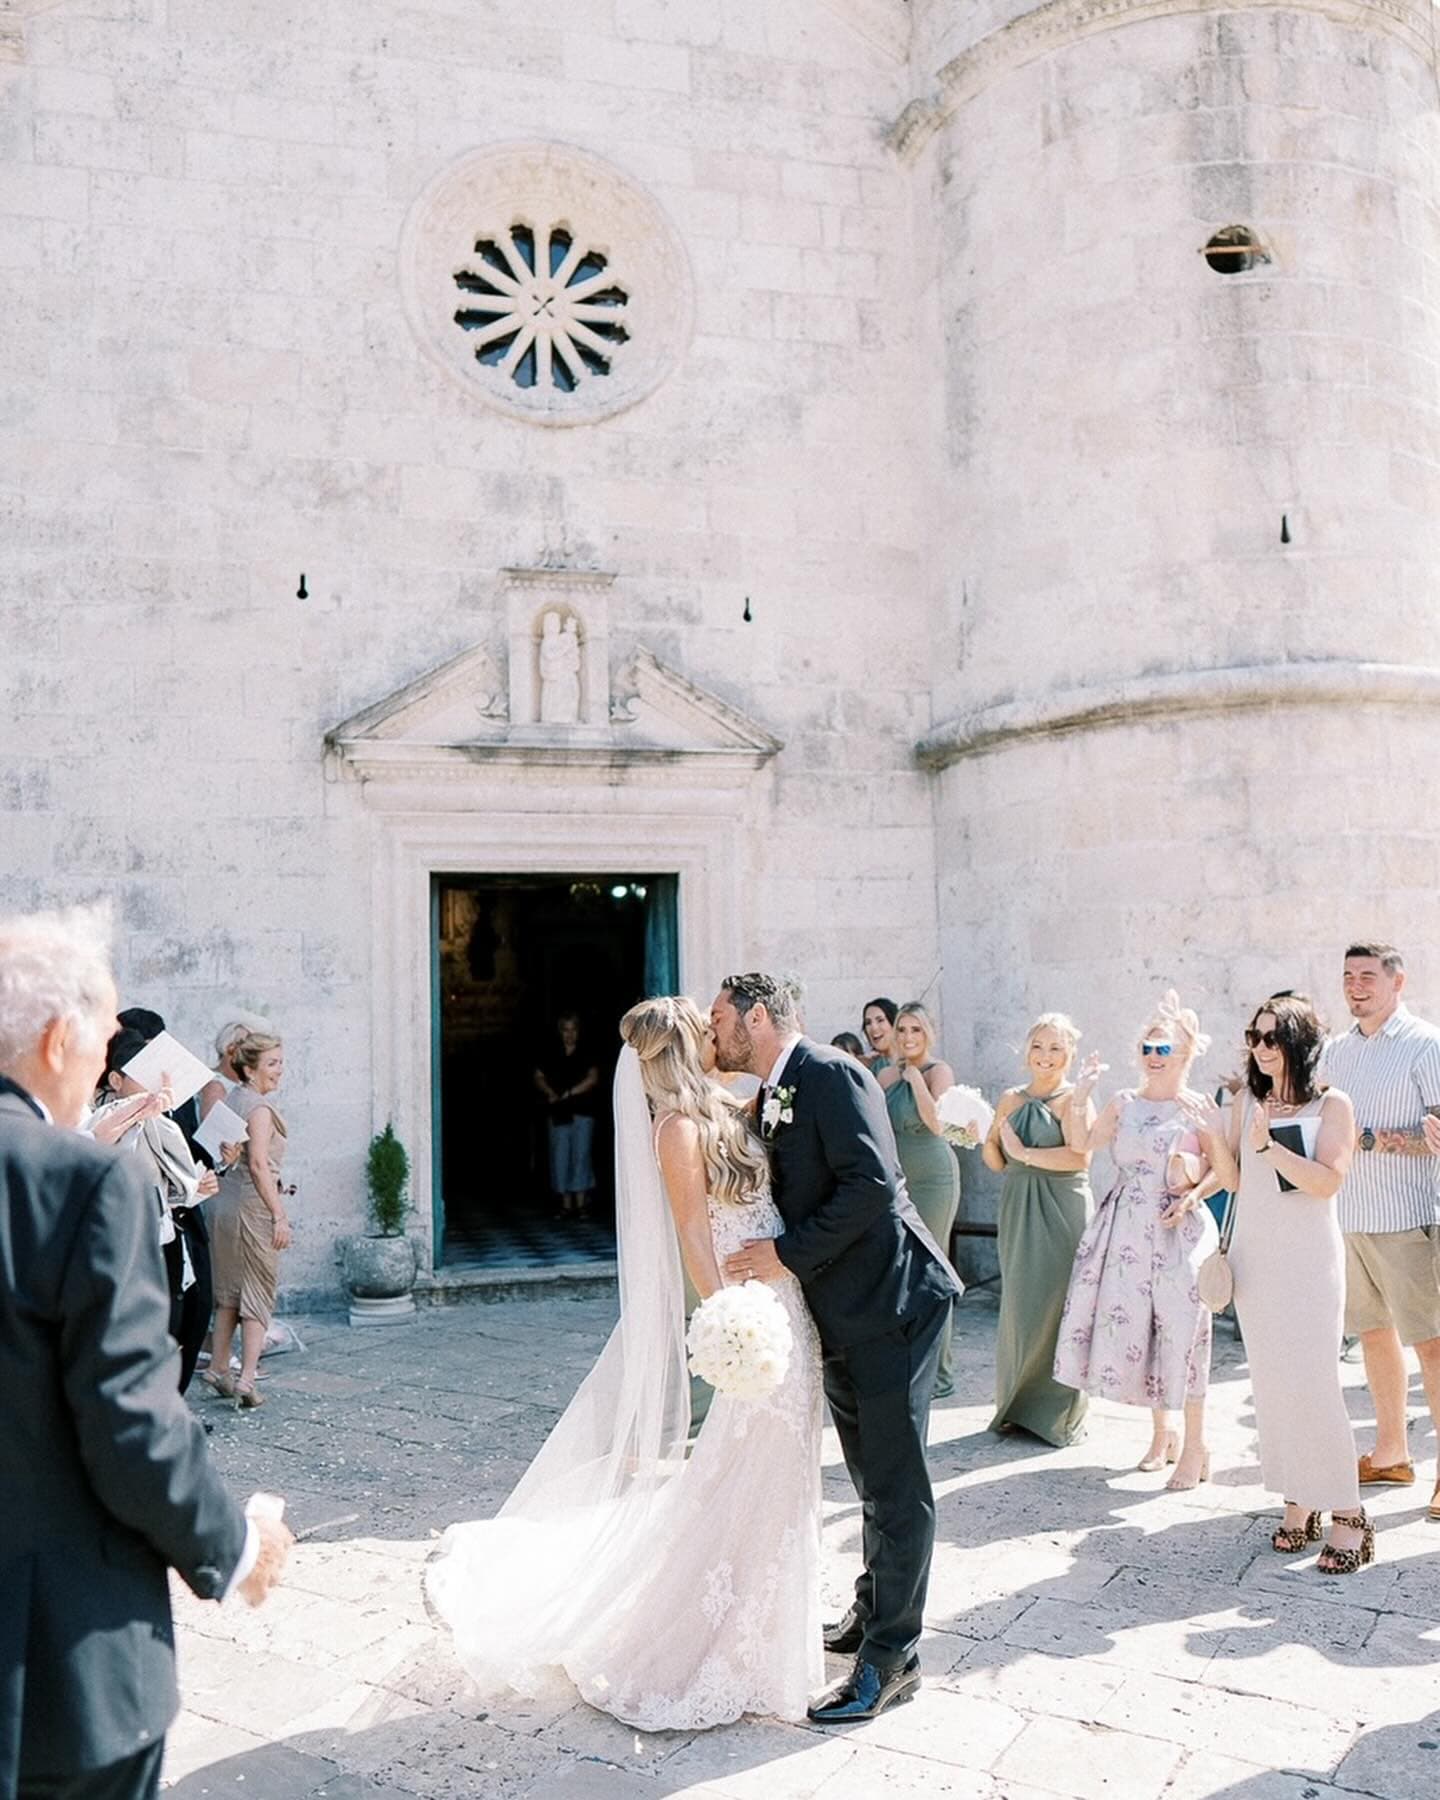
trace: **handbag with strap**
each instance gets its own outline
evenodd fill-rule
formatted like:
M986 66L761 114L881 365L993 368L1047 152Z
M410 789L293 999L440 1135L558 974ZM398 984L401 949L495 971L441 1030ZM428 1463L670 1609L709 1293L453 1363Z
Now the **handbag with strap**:
M1234 1291L1233 1272L1228 1259L1238 1194L1233 1190L1229 1195L1222 1223L1218 1248L1209 1255L1199 1268L1197 1275L1197 1287L1201 1301L1215 1313L1223 1312L1232 1302Z

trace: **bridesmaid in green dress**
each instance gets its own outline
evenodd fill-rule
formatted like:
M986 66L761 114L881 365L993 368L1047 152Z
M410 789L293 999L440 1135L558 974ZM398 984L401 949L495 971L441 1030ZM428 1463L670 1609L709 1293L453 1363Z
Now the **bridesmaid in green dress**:
M1066 1015L1046 1012L1031 1029L1026 1048L1027 1083L1002 1095L982 1153L987 1166L1004 1175L998 1218L998 1248L1002 1282L996 1356L996 1410L990 1430L1020 1429L1061 1448L1081 1438L1088 1404L1085 1395L1056 1381L1052 1373L1059 1328L1076 1249L1093 1211L1086 1153L1066 1148L1064 1127L1074 1089L1067 1079L1080 1033ZM1094 1121L1094 1103L1086 1098L1086 1128Z
M960 1170L955 1150L941 1134L943 1128L934 1102L955 1082L949 1065L935 1057L936 1027L924 1006L916 1002L899 1009L893 1024L891 1061L876 1073L886 1099L908 1192L918 1212L947 1257L960 1199ZM934 1398L946 1398L954 1393L951 1324L946 1322Z

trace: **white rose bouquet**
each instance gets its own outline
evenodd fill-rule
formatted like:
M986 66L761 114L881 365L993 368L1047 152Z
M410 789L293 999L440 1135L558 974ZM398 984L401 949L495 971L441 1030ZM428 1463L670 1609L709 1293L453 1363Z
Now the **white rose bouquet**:
M963 1085L954 1085L939 1096L936 1105L946 1140L959 1147L973 1149L984 1141L993 1120L993 1109L977 1089Z
M722 1288L703 1300L692 1316L687 1336L690 1369L726 1397L762 1399L781 1385L788 1368L793 1342L789 1318L781 1301L768 1285L752 1279L738 1286Z

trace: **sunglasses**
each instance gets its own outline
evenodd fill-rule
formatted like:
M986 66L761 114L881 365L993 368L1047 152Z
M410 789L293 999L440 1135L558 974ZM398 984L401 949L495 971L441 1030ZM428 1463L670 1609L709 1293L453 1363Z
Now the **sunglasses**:
M1281 1037L1274 1029L1261 1032L1252 1028L1244 1031L1244 1039L1247 1046L1252 1050L1262 1045L1271 1049L1281 1047Z
M1172 1054L1173 1046L1171 1042L1167 1041L1151 1042L1145 1041L1139 1046L1142 1056L1149 1056L1168 1057Z

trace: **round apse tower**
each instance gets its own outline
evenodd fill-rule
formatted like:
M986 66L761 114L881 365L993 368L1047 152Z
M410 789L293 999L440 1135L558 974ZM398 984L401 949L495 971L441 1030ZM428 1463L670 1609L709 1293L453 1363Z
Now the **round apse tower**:
M1440 778L1440 138L1427 6L1394 0L1196 3L1192 0L921 1L915 23L936 79L895 128L923 183L943 386L935 725L920 754L936 770L948 1049L991 1080L1005 1077L1031 1012L1068 1009L1122 1077L1153 991L1174 981L1222 1041L1209 1067L1230 1066L1247 1008L1278 986L1308 988L1334 1018L1342 948L1353 935L1387 935L1410 952L1415 1001L1440 1016Z

